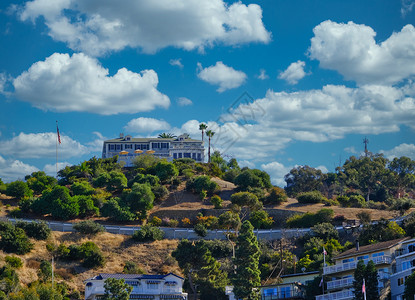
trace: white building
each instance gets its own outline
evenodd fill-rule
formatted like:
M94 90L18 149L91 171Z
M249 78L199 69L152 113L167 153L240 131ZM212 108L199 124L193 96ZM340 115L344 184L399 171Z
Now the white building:
M110 158L118 155L118 161L125 161L125 166L129 167L133 165L134 158L140 155L147 154L151 154L160 158L164 158L170 161L181 158L191 158L198 162L204 162L204 148L203 141L199 140L191 139L187 133L174 138L133 138L129 135L120 134L119 138L104 141L103 147L102 158Z
M390 276L391 296L391 300L402 300L405 288L405 282L407 277L412 274L415 270L415 239L412 239L401 242L400 249L396 250L395 254L396 264L394 267L394 273Z
M166 300L187 300L187 293L183 293L182 286L185 279L172 273L165 275L154 275L132 274L114 274L100 273L98 276L85 280L86 285L85 288L85 300L90 300L101 299L105 292L104 285L107 278L124 279L125 282L133 287L132 293L130 295L130 299L134 299L139 300L143 299Z

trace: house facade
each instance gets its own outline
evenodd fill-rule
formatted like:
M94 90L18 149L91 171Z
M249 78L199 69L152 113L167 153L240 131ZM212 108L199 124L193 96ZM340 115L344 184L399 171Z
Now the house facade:
M86 280L85 281L85 300L94 300L101 299L105 293L105 287L104 289L105 280L109 278L122 279L128 284L133 287L133 289L129 299L142 300L146 299L163 300L187 300L187 293L183 293L182 286L185 279L172 273L165 275L154 275L132 274L112 274L102 273L94 277Z
M199 140L191 139L187 133L174 138L133 138L129 135L120 134L119 138L104 141L103 145L102 158L110 158L118 155L118 162L124 162L126 167L130 167L133 166L133 160L138 156L146 154L150 154L160 158L164 158L170 161L181 158L191 158L198 162L204 162L204 146L203 141Z
M396 263L394 267L394 271L390 278L391 294L391 300L402 300L404 295L405 285L406 278L410 275L415 271L415 239L411 239L401 242L400 249L396 250L395 255Z
M277 284L273 284L264 286L261 286L261 300L268 300L291 299L305 299L305 285L306 285L313 281L315 277L320 276L318 271L313 272L308 272L293 274L283 275L281 276L282 282Z
M371 260L375 263L378 274L378 287L381 295L383 289L389 285L389 281L393 272L393 266L395 263L395 254L402 244L408 238L403 238L360 247L357 244L356 248L348 250L335 257L335 264L330 266L325 266L323 269L324 280L327 285L326 293L322 295L317 296L315 300L330 300L339 299L350 300L354 298L353 285L354 278L353 275L359 260L363 260L366 264Z

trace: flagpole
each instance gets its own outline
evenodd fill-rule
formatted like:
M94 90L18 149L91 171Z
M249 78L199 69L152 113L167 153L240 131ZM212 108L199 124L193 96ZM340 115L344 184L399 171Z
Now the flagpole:
M326 252L324 246L323 247L323 266L322 281L323 282L322 287L323 291L323 295L325 294L324 283L324 268L326 265L326 258L325 260Z
M59 136L58 121L56 121L57 132L56 147L56 179L58 176L58 144Z
M366 300L366 290L365 283L365 279L363 279L363 284L362 288L364 297L364 300Z

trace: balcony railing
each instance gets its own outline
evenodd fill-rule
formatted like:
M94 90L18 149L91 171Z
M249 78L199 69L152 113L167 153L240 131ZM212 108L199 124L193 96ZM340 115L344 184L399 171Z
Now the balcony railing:
M298 291L288 291L286 292L280 292L267 295L262 293L261 300L274 300L292 298L301 298L305 297L304 292Z
M334 280L327 282L327 289L330 290L342 288L348 287L353 285L354 278L353 277L349 277L349 278Z
M357 265L357 261L353 261L353 262L338 264L331 266L324 267L324 273L325 275L335 273L351 270L355 269ZM365 259L364 262L366 265L371 259L376 265L381 264L391 264L392 260L393 259L389 256L380 256L369 259Z
M395 252L395 255L398 256L404 255L406 254L413 253L415 252L415 248L413 247L412 246L410 250L408 247L406 248L397 249Z
M342 300L353 299L354 296L353 289L348 289L350 290L345 290L334 293L330 293L322 295L316 296L316 300Z

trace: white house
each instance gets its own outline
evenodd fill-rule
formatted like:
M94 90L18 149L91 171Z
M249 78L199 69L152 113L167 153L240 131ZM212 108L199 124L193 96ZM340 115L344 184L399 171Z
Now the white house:
M415 270L415 239L412 239L401 242L400 249L396 250L395 254L396 256L396 264L393 269L393 273L390 278L391 294L391 300L402 300L404 295L405 285L406 278L412 274Z
M118 155L118 161L125 161L125 166L129 167L133 165L133 159L140 155L149 154L172 161L173 159L186 158L191 158L198 162L204 162L204 148L203 141L199 140L191 139L187 133L174 138L133 138L129 135L120 134L119 138L104 141L102 154L102 158L110 158Z
M183 293L182 286L185 279L172 273L164 275L154 275L132 274L112 274L102 273L94 277L86 280L85 281L85 300L90 300L101 299L105 292L104 285L107 278L124 279L125 282L133 287L132 293L130 295L130 299L143 299L166 300L187 300L187 293Z

